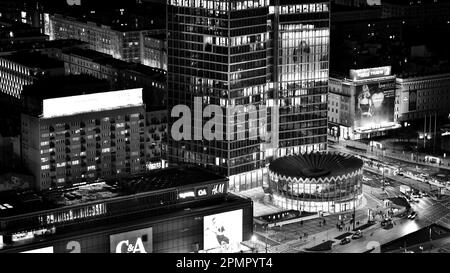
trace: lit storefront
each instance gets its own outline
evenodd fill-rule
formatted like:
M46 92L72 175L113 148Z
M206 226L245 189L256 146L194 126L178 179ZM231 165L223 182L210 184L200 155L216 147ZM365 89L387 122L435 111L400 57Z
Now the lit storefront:
M91 253L175 253L198 252L227 253L239 252L245 248L241 242L250 240L253 230L253 205L252 201L228 193L227 180L220 176L194 168L170 168L127 179L118 179L117 183L103 182L93 185L86 185L68 192L64 192L62 196L70 198L63 202L62 197L54 197L59 202L48 205L38 201L32 206L24 207L14 198L8 201L8 206L0 211L0 252ZM50 194L55 196L57 191Z
M359 159L350 155L327 153L311 153L309 154L290 156L280 158L272 162L269 168L269 188L273 198L274 205L287 210L295 210L311 212L323 212L336 213L350 210L362 204L362 191L361 182L363 162Z

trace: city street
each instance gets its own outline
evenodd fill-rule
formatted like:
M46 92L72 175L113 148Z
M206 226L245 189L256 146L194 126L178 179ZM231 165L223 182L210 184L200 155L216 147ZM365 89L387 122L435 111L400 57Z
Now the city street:
M388 209L384 207L383 200L403 196L400 190L400 185L407 185L414 189L428 193L429 197L417 198L417 203L411 202L411 211L417 212L416 218L412 220L405 217L401 218L393 218L393 227L382 227L380 223L382 216L376 215L377 224L362 230L363 237L358 239L351 239L350 244L340 245L341 239L354 233L353 228L349 223L341 230L336 229L336 224L339 220L340 215L330 215L323 218L318 218L257 231L259 251L265 251L267 241L267 252L291 252L306 251L312 247L330 242L332 249L325 252L359 253L368 251L379 252L379 246L435 223L450 228L450 197L443 195L438 199L436 195L438 186L407 177L383 172L375 166L365 166L363 177L364 206L356 211L356 218L360 225L367 223L369 210L385 213ZM422 165L382 156L375 153L365 153L356 149L348 149L343 142L329 145L330 150L338 151L360 156L391 166L397 167L404 172L434 176L439 175L445 179L450 176L450 171L446 169ZM259 196L255 204L258 215L275 211L274 207L262 201L264 193L249 192L246 197ZM326 220L326 225L318 223L324 219ZM351 213L347 213L348 218Z

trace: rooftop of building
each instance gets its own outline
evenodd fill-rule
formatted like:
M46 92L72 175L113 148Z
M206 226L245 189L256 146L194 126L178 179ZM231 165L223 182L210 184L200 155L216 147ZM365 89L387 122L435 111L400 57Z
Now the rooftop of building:
M86 74L79 75L65 75L48 77L42 78L36 81L31 85L25 86L22 93L24 97L30 97L41 100L55 98L56 98L73 96L112 91L109 84L106 80L101 80Z
M0 45L0 52L17 52L21 51L40 50L48 49L52 48L61 49L73 47L83 47L83 46L87 47L88 44L79 40L71 39L66 39L62 40L55 40L51 41L47 40L33 40L28 42L16 43L11 44L11 43Z
M70 55L74 55L90 59L95 60L107 59L112 58L112 56L108 54L99 52L94 50L88 49L79 48L75 47L76 48L71 48L63 51L63 53Z
M405 251L404 248L409 248L417 245L444 238L448 238L450 235L450 229L440 225L436 224L431 224L431 225L423 228L411 233L392 241L382 245L380 250L383 252L396 252Z
M84 13L83 14L69 13L64 13L59 13L53 15L55 16L67 20L76 22L88 25L100 27L105 28L105 27L115 31L122 32L129 32L151 30L159 27L155 25L145 24L135 24L129 20L132 16L121 16L116 12L105 12L88 14Z
M165 221L182 217L190 216L195 217L202 217L206 215L210 215L223 212L224 209L231 208L236 210L245 207L251 206L252 202L250 198L245 198L232 194L225 194L212 199L202 199L180 205L161 208L157 208L146 210L144 214L141 214L137 217L131 210L129 214L116 216L113 221L106 219L107 220L95 219L98 221L85 221L79 220L76 224L64 226L63 229L59 227L55 234L48 236L38 236L22 241L7 243L0 245L0 251L21 251L20 248L23 247L29 248L31 244L46 244L50 240L55 240L72 236L77 236L85 234L93 234L113 230L121 229L146 223ZM33 246L35 249L40 247Z
M98 52L90 49L76 48L72 48L64 51L65 54L77 56L82 58L86 58L91 60L102 65L110 66L118 69L127 70L133 71L144 75L149 76L153 79L163 81L166 73L166 71L164 70L140 64L128 62L121 60L115 58L110 55Z
M5 59L18 64L31 68L47 69L60 68L64 68L64 62L54 59L42 54L35 52L21 52L19 53L15 53L8 55L1 56L1 58Z
M269 170L274 173L287 178L312 179L329 178L333 177L336 178L361 170L363 166L363 160L348 154L338 153L316 152L317 153L313 153L287 156L277 159L270 163Z
M31 190L20 192L6 192L0 193L0 204L8 204L2 206L7 209L0 209L0 218L5 217L16 216L29 213L79 205L90 202L99 201L111 199L117 197L123 197L146 193L150 194L157 191L166 190L197 184L203 184L214 181L225 181L225 177L217 175L201 168L193 166L183 166L151 171L134 176L118 178L100 182L80 186L68 189L55 190L43 193L38 193Z
M419 78L424 77L437 76L450 73L450 64L448 61L444 61L436 57L430 56L432 57L418 57L410 59L408 63L402 66L401 72L397 74L397 78L403 79L412 78Z

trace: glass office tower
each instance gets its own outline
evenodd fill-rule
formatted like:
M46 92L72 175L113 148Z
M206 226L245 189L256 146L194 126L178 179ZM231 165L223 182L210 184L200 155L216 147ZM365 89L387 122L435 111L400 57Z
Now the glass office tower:
M229 189L237 191L258 187L262 185L267 163L273 158L287 154L326 149L329 24L328 2L300 1L289 3L260 0L242 1L168 0L168 98L169 114L176 105L185 105L190 109L191 129L183 128L192 137L188 140L175 140L169 131L168 156L169 163L192 163L202 165L230 178ZM221 128L222 139L207 140L202 134L209 121L216 116L201 111L208 105L219 105L224 116L214 122L214 132ZM264 132L278 135L276 145L265 145ZM169 128L181 118L177 115L169 118ZM256 121L250 117L255 108L259 111ZM253 130L259 130L258 139L251 138ZM227 128L232 123L232 134ZM279 116L274 114L274 105ZM236 112L228 112L231 107Z

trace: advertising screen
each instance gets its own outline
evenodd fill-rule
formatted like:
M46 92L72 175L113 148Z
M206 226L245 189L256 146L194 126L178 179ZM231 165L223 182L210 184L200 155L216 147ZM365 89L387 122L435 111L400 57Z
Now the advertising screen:
M110 235L110 249L111 253L152 253L153 249L152 227L128 232Z
M374 125L381 126L386 123L393 122L394 118L395 90L395 83L392 79L391 81L378 82L374 83L360 85L356 86L355 99L356 106L355 111L355 128L369 127L374 127Z
M243 235L243 218L242 209L208 216L204 216L204 250L218 249L221 252L233 252L239 249L239 246L242 241Z
M350 71L350 78L354 80L363 80L376 78L383 77L391 75L391 66L386 66L382 67L377 67L373 68L361 69L356 70L352 69Z
M51 246L49 247L42 248L26 251L20 253L54 253L53 247Z

